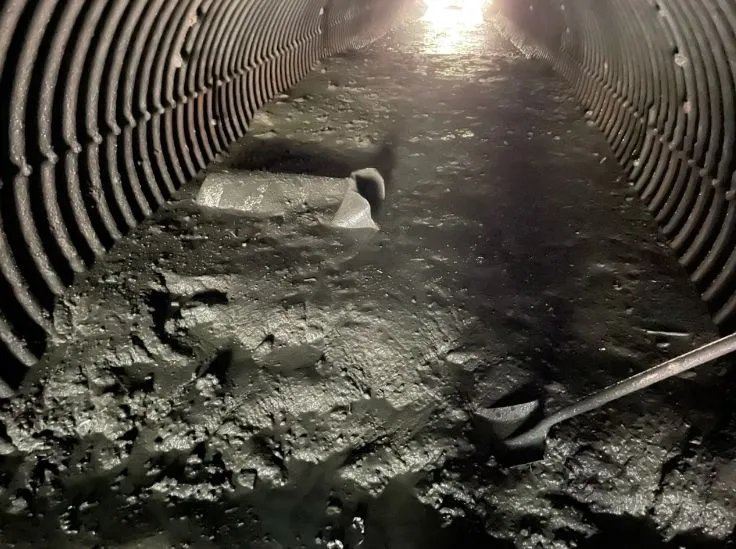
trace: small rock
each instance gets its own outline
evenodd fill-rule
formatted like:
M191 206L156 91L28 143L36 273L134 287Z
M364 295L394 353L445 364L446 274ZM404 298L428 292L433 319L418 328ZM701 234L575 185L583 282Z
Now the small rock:
M24 512L28 509L28 505L25 499L19 496L16 496L11 500L6 509L6 513L13 515L18 515Z
M261 111L256 114L253 119L253 125L257 124L266 127L270 128L274 126L274 123L267 113Z
M8 441L0 439L0 456L5 456L13 454L16 450L14 445Z
M257 475L256 471L252 470L245 470L236 475L235 482L237 485L249 491L254 489L257 479Z
M466 364L478 358L476 354L471 352L461 351L450 351L446 356L445 360L451 364L461 366Z

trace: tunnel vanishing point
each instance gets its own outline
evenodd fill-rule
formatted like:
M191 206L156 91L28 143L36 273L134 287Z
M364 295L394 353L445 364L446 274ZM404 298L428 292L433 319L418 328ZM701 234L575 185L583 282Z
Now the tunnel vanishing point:
M369 44L396 25L422 12L419 0L4 0L0 6L0 367L4 396L10 395L45 351L55 299L93 262L247 132L249 122L260 107L307 75L322 58ZM588 118L603 132L632 186L654 218L722 330L736 329L736 5L730 0L496 0L487 6L488 17L526 54L546 60L570 84Z

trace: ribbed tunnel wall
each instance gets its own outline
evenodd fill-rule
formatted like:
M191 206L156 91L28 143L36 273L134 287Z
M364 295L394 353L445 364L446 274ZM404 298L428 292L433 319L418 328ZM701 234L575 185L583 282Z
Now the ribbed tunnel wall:
M0 5L0 349L0 375L12 388L44 351L54 300L81 272L245 132L254 113L263 103L297 82L324 56L367 44L397 23L414 4L412 0L7 0ZM647 207L652 212L721 326L736 328L736 184L734 150L736 131L736 5L730 0L494 0L496 19L525 51L548 60L570 82L591 119L602 129Z
M0 4L0 375L12 388L44 351L54 300L84 269L214 159L215 155L244 134L255 111L268 100L293 85L327 55L365 45L400 20L408 3L395 0L6 0Z
M495 0L496 20L525 52L548 60L571 84L590 118L601 128L647 208L652 212L683 266L687 269L720 326L729 331L736 329L736 164L734 156L736 134L736 4L733 0Z

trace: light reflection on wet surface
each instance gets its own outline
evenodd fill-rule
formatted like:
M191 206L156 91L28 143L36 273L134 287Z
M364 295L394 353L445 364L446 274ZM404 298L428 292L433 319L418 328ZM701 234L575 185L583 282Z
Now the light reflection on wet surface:
M451 55L472 52L477 45L476 33L483 28L484 20L484 9L488 4L488 0L427 0L427 10L422 19L426 29L424 40L424 53L438 55Z

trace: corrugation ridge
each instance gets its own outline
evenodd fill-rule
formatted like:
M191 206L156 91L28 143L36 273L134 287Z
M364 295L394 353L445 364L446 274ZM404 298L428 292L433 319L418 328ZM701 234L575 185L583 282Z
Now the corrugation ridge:
M736 328L736 186L734 153L736 138L736 64L736 5L719 0L624 0L596 1L527 0L523 3L497 0L494 8L498 25L524 52L547 60L570 82L577 97L589 111L588 116L600 127L643 201L658 223L712 311L716 322L727 330ZM559 40L536 39L539 30L524 8L534 6L535 12L550 13L538 7L542 4L557 10L563 20Z
M0 166L4 175L0 189L0 377L14 387L44 350L55 296L117 240L141 221L245 132L257 108L307 74L330 49L365 43L388 31L401 2L381 3L382 11L366 10L366 5L380 0L342 0L342 21L329 29L324 24L324 13L335 0L99 0L24 0L15 0L0 7L0 35L7 37L0 45L0 116L6 115L10 126L0 130Z

